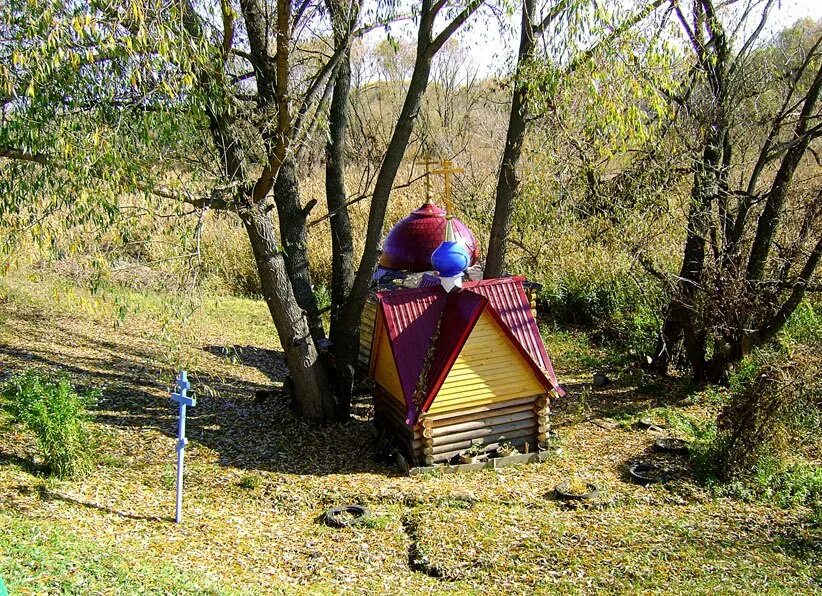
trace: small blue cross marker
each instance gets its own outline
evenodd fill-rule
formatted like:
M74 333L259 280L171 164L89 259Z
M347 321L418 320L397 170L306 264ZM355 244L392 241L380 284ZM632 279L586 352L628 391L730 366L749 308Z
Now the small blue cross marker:
M176 506L176 512L175 519L176 523L181 523L182 519L182 499L183 483L184 453L187 442L185 434L186 410L187 406L196 406L196 399L187 395L190 385L187 377L186 370L181 370L176 379L176 391L171 393L171 400L179 404L179 414L178 441L176 449L178 454L177 465Z

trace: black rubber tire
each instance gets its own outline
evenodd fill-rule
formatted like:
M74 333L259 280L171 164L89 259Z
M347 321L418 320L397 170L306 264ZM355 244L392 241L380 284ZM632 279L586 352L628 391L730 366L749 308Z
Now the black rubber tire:
M554 493L558 499L568 501L585 501L595 499L599 494L599 490L597 486L591 483L586 483L586 485L588 492L580 495L566 492L568 482L566 481L557 485L554 489Z
M639 463L628 466L628 472L630 477L633 482L642 486L646 486L651 484L664 483L669 479L664 474L658 477L653 477L647 476L643 473L654 471L659 471L662 469L658 465L651 463Z
M326 525L339 528L348 527L356 524L360 522L370 514L366 508L359 505L350 504L340 507L332 508L326 511L323 515L323 521ZM354 519L344 519L342 515L346 513L352 515Z
M689 446L687 441L672 437L666 437L655 440L654 444L654 448L656 451L681 454L687 454L689 450Z

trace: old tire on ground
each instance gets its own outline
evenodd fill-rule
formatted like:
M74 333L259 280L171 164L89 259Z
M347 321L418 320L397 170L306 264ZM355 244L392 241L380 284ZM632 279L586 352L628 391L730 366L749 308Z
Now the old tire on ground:
M591 500L597 497L599 493L599 490L597 486L591 483L586 483L586 493L578 494L568 492L570 488L570 481L564 481L556 486L554 489L555 494L558 499L568 501Z
M628 466L628 472L632 481L640 485L645 486L657 483L665 483L668 479L667 474L659 465L652 463L639 463Z
M328 526L341 528L350 526L360 522L363 519L368 516L368 510L363 506L350 504L340 507L332 508L326 511L322 517L323 522Z
M670 437L665 437L656 440L654 443L654 449L661 452L665 452L681 454L688 454L689 446L688 442L678 438Z

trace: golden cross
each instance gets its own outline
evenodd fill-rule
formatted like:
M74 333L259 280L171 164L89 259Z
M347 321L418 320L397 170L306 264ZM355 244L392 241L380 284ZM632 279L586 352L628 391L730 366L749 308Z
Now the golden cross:
M421 159L414 162L414 165L425 166L425 178L426 202L431 203L433 199L433 194L431 189L430 176L431 171L430 168L431 165L439 165L440 161L426 154L426 155L421 156Z
M446 207L446 216L449 218L453 217L453 204L451 200L451 175L457 173L464 173L464 169L454 167L452 160L444 160L441 162L442 167L430 173L444 175L444 188L445 186L444 200Z

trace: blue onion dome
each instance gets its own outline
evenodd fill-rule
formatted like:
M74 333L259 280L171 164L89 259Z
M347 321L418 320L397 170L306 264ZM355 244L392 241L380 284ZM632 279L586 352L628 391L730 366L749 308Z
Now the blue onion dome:
M448 278L458 276L469 266L471 259L469 252L463 244L455 239L450 219L446 223L446 238L433 253L431 257L431 264L441 277Z

